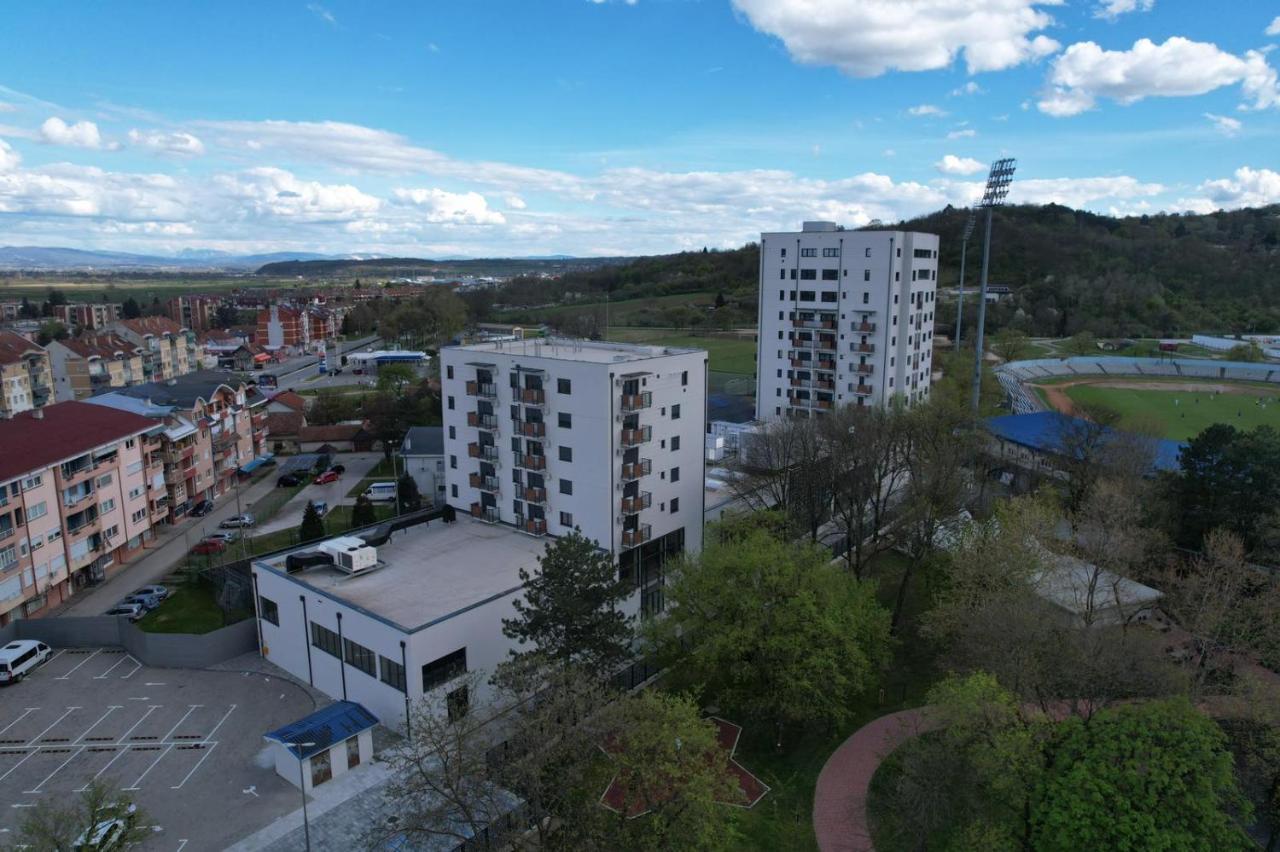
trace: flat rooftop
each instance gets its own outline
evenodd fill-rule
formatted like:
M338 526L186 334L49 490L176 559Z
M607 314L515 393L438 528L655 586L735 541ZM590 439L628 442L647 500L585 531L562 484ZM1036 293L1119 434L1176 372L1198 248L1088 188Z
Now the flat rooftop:
M295 581L409 631L417 629L520 587L519 569L535 570L548 540L523 534L507 526L485 523L458 512L456 523L448 524L436 520L394 533L390 541L376 548L380 567L354 577L329 566L304 569L289 575ZM285 559L289 554L316 551L319 541L259 562L287 574Z
M701 351L697 349L658 346L636 343L623 343L560 338L529 338L517 340L494 340L447 348L482 357L485 353L504 354L510 356L597 363L627 363L679 354L686 354Z

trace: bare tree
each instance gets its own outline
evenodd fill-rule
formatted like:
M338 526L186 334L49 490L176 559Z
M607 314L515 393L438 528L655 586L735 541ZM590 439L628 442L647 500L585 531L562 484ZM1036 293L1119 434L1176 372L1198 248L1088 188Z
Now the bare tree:
M860 579L866 564L892 542L884 533L890 507L897 501L907 480L903 454L903 414L895 409L846 406L823 419L822 426L824 442L829 454L828 470L832 479L832 516L842 527L847 543L846 564Z
M830 468L818 423L809 418L794 418L767 424L755 433L745 437L738 456L730 465L733 476L730 487L735 497L752 511L778 509L785 512L797 532L801 532L816 540L818 531L829 510L831 491Z
M27 811L17 835L18 844L12 848L57 852L91 848L85 839L107 824L116 824L103 839L91 845L93 849L114 852L140 844L149 838L153 831L149 818L137 806L118 796L108 780L90 781L77 800L62 808L57 799L45 797L37 806Z

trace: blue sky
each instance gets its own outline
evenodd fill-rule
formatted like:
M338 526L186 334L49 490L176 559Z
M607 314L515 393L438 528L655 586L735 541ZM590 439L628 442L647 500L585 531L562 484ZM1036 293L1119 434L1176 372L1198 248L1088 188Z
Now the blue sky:
M296 2L199 4L171 2L7 4L0 16L0 242L159 252L195 248L482 255L647 253L736 244L815 216L854 225L901 218L974 199L990 159L1015 155L1020 165L1012 200L1062 203L1110 213L1214 209L1280 202L1280 52L1280 8L1271 0L1234 0L1226 6L1187 0L465 0L449 3Z

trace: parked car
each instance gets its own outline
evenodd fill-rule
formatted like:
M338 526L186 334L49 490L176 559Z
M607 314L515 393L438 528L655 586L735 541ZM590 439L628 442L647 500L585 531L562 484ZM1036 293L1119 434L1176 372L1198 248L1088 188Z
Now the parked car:
M33 640L16 640L0 648L0 683L15 683L21 680L27 673L51 658L53 650L45 643Z
M301 478L294 474L285 474L278 478L277 483L277 487L293 487L299 485L301 481Z
M335 472L341 476L341 475L345 474L345 466L341 464L335 464L330 467L331 471Z
M236 530L220 530L209 533L203 537L202 541L217 540L229 544L239 540L241 534Z
M144 616L146 611L142 605L137 603L120 603L106 612L105 615L110 616L125 616L132 622L136 622Z
M221 540L215 539L206 539L196 544L190 551L192 555L211 555L223 553L227 550L227 543Z
M73 843L71 848L76 852L83 850L113 850L119 848L123 839L136 819L137 806L131 802L124 811L124 816L102 820L80 834Z
M118 606L124 606L136 604L142 607L145 613L159 606L162 601L158 596L150 595L140 595L135 593L125 597L119 602Z
M214 506L213 501L205 499L198 502L193 508L190 513L193 517L202 517L207 515L213 510Z
M165 586L157 584L142 586L134 592L135 595L152 595L157 597L161 600L166 599L170 594L170 590Z
M319 516L323 517L329 513L329 507L326 501L310 501Z
M219 527L223 529L234 529L251 527L255 525L255 520L252 514L245 513L228 518L220 523Z
M339 473L332 470L328 470L316 478L314 482L318 485L328 484L339 481L340 477Z

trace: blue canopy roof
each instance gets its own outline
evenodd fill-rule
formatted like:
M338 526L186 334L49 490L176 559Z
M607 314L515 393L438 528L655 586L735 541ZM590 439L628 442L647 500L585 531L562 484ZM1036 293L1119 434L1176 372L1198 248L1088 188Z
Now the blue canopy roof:
M279 742L289 747L290 752L302 760L355 736L375 726L379 721L360 704L348 701L338 701L282 728L264 735L265 740ZM312 743L304 748L292 747L301 743Z
M252 460L239 468L240 473L250 473L275 458L273 453L267 453Z
M988 418L985 422L988 431L1000 438L1038 451L1065 454L1064 438L1085 422L1056 412L1049 411L1026 414L1006 415ZM1170 440L1164 439L1154 441L1155 456L1153 466L1157 470L1177 470L1179 466L1179 455L1184 444Z

